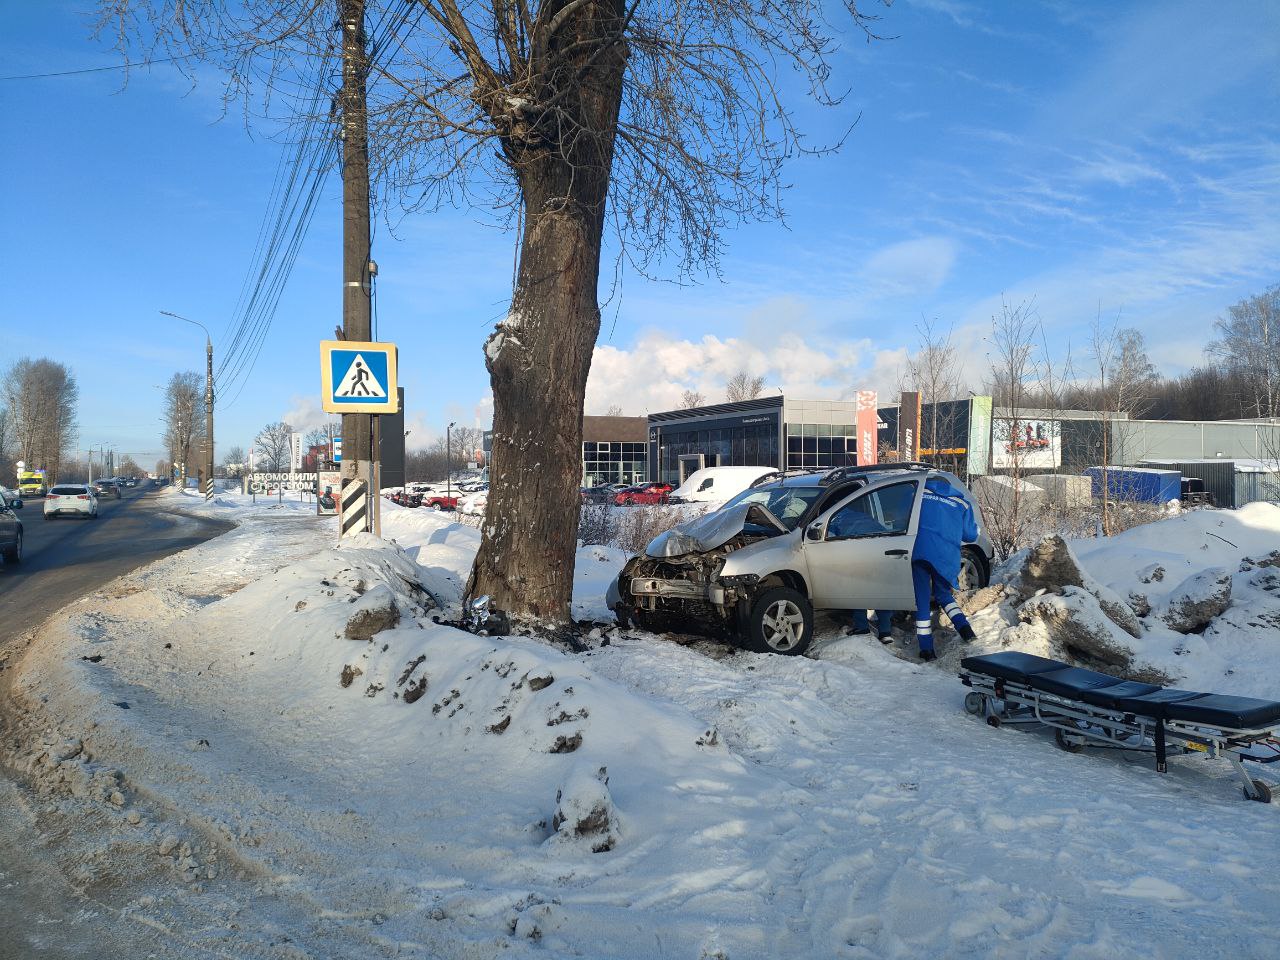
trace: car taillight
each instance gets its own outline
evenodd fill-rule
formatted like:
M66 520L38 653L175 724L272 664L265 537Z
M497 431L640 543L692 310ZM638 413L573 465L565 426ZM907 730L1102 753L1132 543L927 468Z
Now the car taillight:
M47 496L47 500L51 500L50 501L58 499L58 495L50 494L48 495Z
M78 494L77 499L84 500L88 500L89 496L86 494L83 495L79 495Z

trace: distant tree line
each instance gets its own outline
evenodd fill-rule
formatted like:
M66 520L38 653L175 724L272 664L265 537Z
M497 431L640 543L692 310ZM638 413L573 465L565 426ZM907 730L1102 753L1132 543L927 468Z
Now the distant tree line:
M27 469L46 469L51 479L57 479L65 463L73 457L76 439L79 392L77 381L67 366L45 358L36 359L20 358L0 375L0 469L3 473L0 483L16 485L15 466L17 461L25 462Z

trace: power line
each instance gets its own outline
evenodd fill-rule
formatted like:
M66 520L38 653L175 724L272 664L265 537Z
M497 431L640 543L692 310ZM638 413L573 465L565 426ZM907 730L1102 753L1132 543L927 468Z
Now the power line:
M145 67L159 64L172 63L195 58L201 55L193 53L173 57L151 60L145 60L137 63L129 62L101 67L22 75L0 76L0 82L64 77L116 70ZM226 47L207 52L218 52Z
M320 133L320 107L324 90L321 81L328 58L327 51L308 85L313 91L310 107L300 124L297 149L291 163L282 155L255 249L253 262L261 264L251 285L252 271L246 278L235 312L240 316L222 360L218 386L219 394L236 390L223 409L232 407L249 381L269 332L274 315L310 225L329 165L324 156L327 138ZM413 26L420 22L423 12L413 0L402 0L389 8L372 32L373 57L367 68L369 72L398 51L407 37L400 34L416 8L419 15Z

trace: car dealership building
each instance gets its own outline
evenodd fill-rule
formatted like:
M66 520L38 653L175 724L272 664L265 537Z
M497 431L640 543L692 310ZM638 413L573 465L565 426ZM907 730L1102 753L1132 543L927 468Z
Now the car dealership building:
M857 400L798 400L780 394L751 400L650 414L648 418L648 479L678 484L696 469L708 466L771 466L781 470L819 470L858 463ZM990 397L972 397L965 400L918 406L924 430L916 429L915 437L938 436L937 450L956 462L945 464L966 473L987 473L990 459L991 405ZM876 454L896 459L899 445L899 406L877 407ZM935 457L935 449L916 441L915 456Z

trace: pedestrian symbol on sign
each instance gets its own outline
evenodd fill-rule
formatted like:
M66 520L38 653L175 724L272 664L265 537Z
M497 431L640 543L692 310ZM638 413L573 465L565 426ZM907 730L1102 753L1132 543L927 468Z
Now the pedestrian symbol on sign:
M359 341L321 341L321 372L322 406L326 412L346 414L350 413L393 414L399 410L396 376L397 358L395 344Z
M334 392L337 398L371 397L382 398L387 396L377 378L371 375L367 363L361 354L357 354Z

